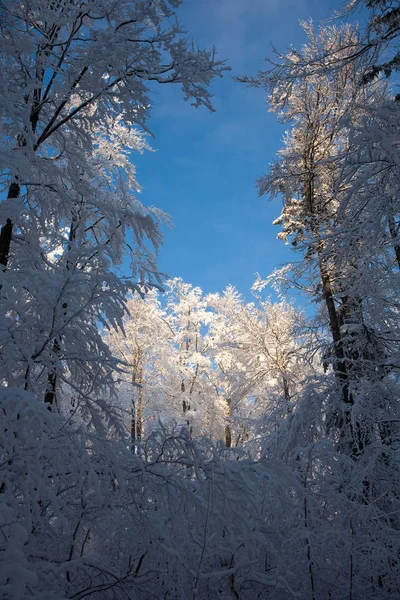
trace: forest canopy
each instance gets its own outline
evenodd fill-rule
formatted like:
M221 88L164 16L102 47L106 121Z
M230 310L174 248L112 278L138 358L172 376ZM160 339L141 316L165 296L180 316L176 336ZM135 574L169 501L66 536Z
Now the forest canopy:
M213 111L212 83L229 73L229 62L217 58L216 49L199 49L179 23L180 0L5 0L0 2L1 122L0 221L0 596L6 600L188 600L383 600L400 597L400 346L399 314L400 260L400 105L396 85L399 67L400 6L390 0L354 0L327 24L302 23L306 43L274 52L260 72L233 76L249 95L254 87L264 89L268 108L287 129L281 148L257 184L259 195L278 199L283 208L275 221L279 239L293 249L293 261L256 277L248 297L231 285L212 294L179 277L167 278L157 264L167 214L140 201L134 156L147 150L155 88L175 85L194 108ZM355 22L360 7L365 20ZM301 293L303 309L295 302Z

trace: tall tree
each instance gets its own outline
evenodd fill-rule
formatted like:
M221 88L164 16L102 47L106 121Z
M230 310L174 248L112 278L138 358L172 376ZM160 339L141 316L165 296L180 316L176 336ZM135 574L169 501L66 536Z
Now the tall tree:
M352 119L361 119L366 113L366 106L374 104L384 93L379 84L367 88L360 86L360 73L365 66L368 57L363 54L359 60L345 62L345 58L359 41L359 33L351 26L321 28L318 33L314 33L312 24L304 24L310 41L301 51L291 50L267 72L250 81L255 85L265 86L268 91L271 109L277 112L283 120L292 123L291 131L286 138L286 146L266 177L258 180L260 193L282 194L284 207L281 216L275 223L283 225L279 238L291 241L292 245L302 252L304 259L297 270L297 275L308 270L314 297L324 300L332 342L331 363L341 390L343 406L338 409L343 416L342 431L345 442L354 454L361 452L371 432L355 422L352 416L356 380L354 363L358 356L353 347L353 340L344 331L354 332L364 325L363 300L358 273L361 267L360 241L347 238L349 243L344 252L330 242L333 238L343 242L338 234L341 224L339 207L348 184L340 183L340 174L343 167L343 159L350 150L349 128L345 125ZM342 68L335 70L329 67L335 59L343 63ZM325 61L316 72L315 65L317 58Z
M176 20L174 10L180 2L120 0L112 4L98 0L45 2L30 0L22 4L11 1L1 3L1 29L0 54L3 96L0 116L3 140L2 186L8 197L1 203L0 264L2 361L2 380L35 391L52 407L56 402L59 385L72 386L74 393L93 408L98 404L98 389L111 383L110 373L114 363L98 332L98 319L116 326L121 323L127 293L135 291L138 285L157 285L160 280L151 246L156 250L161 240L160 225L164 215L158 210L144 208L135 195L138 186L131 160L132 150L142 151L147 146L137 128L145 128L150 109L149 91L154 84L177 84L182 87L184 98L212 109L208 84L225 69L215 60L214 53L195 49L186 41ZM117 278L115 270L127 252L132 266L125 277Z
M161 365L163 355L167 354L172 351L172 333L165 319L165 313L162 309L155 290L151 290L143 297L137 293L128 300L127 307L129 313L123 318L123 331L112 330L106 334L106 339L111 350L121 361L121 368L115 373L118 383L117 387L118 405L122 411L129 432L131 449L133 453L138 453L144 435L148 435L151 430L150 421L164 418L162 407L158 406L156 399L159 391L166 383Z
M173 333L173 341L178 378L170 382L169 393L180 408L182 421L186 423L190 432L196 436L205 435L214 438L217 433L220 421L218 416L219 408L211 381L212 363L210 351L212 342L209 333L209 328L213 315L209 310L201 289L185 282L179 278L168 281L166 308L167 315L166 319Z
M253 442L262 431L265 436L294 410L303 382L313 371L312 349L305 339L305 316L290 303L283 301L275 304L261 297L261 291L266 284L258 277L253 287L254 301L246 303L241 295L231 286L219 294L208 295L207 300L215 315L210 324L211 351L215 365L214 375L216 388L226 405L225 430L225 440L227 447L236 446L246 441Z

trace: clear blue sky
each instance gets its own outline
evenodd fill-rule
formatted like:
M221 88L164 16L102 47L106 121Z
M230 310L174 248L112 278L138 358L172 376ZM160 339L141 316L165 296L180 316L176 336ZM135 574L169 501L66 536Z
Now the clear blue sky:
M159 265L170 277L178 276L208 292L219 291L229 284L235 285L241 293L247 294L257 272L266 277L275 267L294 258L292 251L275 237L279 230L271 224L280 213L280 200L268 201L267 197L258 198L254 180L264 173L280 147L284 130L272 113L268 113L263 91L246 87L232 81L232 75L254 74L265 66L264 58L272 54L271 43L279 50L306 41L298 21L311 18L317 23L330 17L343 5L337 0L185 0L178 12L182 24L201 47L217 46L218 58L225 58L232 71L213 85L215 113L210 113L204 108L195 109L183 101L180 90L173 86L159 86L153 95L154 105L149 126L156 138L150 142L157 151L135 158L139 181L142 186L141 201L147 205L155 205L171 215L175 229L165 232L165 243L160 252Z

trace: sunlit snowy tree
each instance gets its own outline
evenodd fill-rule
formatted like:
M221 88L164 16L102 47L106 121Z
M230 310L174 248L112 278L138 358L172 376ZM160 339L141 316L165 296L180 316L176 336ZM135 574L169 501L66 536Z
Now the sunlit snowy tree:
M56 402L58 385L69 386L94 409L97 391L110 382L111 361L98 330L99 319L117 326L123 314L126 295L140 285L159 283L154 254L161 240L160 223L164 217L160 211L145 208L137 199L138 186L131 161L132 151L142 151L146 146L142 132L151 108L149 94L152 84L177 84L182 87L184 98L196 105L211 107L208 83L224 69L214 58L214 52L196 50L186 41L175 19L174 9L180 2L123 0L116 2L45 2L31 0L23 3L10 1L1 3L1 39L0 46L2 101L0 114L3 139L1 180L3 192L8 197L1 204L0 263L2 355L1 374L3 382L35 391L52 407ZM124 256L129 256L130 265L121 278L114 274Z
M366 594L389 597L399 585L398 540L399 522L397 516L400 481L395 474L399 464L398 442L399 396L398 365L398 206L397 181L398 177L397 108L390 98L390 90L381 78L365 76L384 56L366 50L364 36L348 25L321 28L317 34L308 23L309 43L300 50L292 49L277 57L268 71L253 79L241 78L246 82L266 88L271 109L291 128L285 137L285 146L265 177L259 180L259 192L281 195L284 209L276 223L283 227L279 237L290 243L300 254L300 260L277 271L268 279L283 291L292 286L305 292L322 307L315 320L315 333L321 349L326 373L310 376L298 400L296 410L289 419L283 420L275 436L275 443L266 446L266 456L280 457L293 468L304 491L303 518L307 556L308 593L310 598L335 597L341 588L344 597L355 598ZM334 543L322 551L320 534L329 521L342 540L342 557ZM336 583L325 575L332 567L337 576Z
M343 215L343 199L349 192L350 182L342 179L342 171L352 149L349 122L354 121L360 123L385 95L385 88L378 83L367 87L360 85L360 73L365 66L366 55L362 54L360 61L346 61L340 70L329 69L330 63L315 73L315 60L321 56L332 62L336 54L339 62L359 41L358 31L349 26L324 28L315 34L311 25L307 23L306 28L310 41L300 52L291 50L268 72L259 76L253 83L265 86L269 93L270 107L292 126L279 160L272 166L268 175L259 181L260 193L282 194L284 207L281 216L275 223L283 225L279 237L289 242L303 254L304 259L295 267L294 277L298 282L306 275L313 298L323 300L331 337L331 349L325 348L326 361L331 363L341 389L343 405L335 409L342 417L342 433L354 453L361 452L369 437L371 424L354 421L352 415L364 357L366 363L374 359L374 326L368 314L368 304L372 291L365 283L380 286L375 264L382 262L382 253L376 253L363 236L354 235L354 230L348 235L349 223ZM377 225L369 216L368 222ZM362 422L365 414L360 416Z

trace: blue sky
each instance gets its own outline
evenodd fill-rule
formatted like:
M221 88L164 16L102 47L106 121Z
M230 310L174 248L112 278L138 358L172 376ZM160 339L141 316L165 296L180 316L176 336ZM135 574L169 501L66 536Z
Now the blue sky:
M151 143L156 152L135 157L139 181L142 186L141 201L147 205L155 205L171 215L175 229L165 232L165 243L160 252L159 268L172 277L178 276L208 292L219 291L231 283L246 296L257 272L265 277L276 267L294 258L293 251L276 238L279 229L271 224L280 213L280 200L268 201L267 197L258 198L255 180L264 173L280 147L284 130L273 114L268 112L263 91L246 87L233 81L232 75L253 74L265 67L264 58L272 55L271 43L279 50L302 44L305 40L298 21L311 18L317 23L328 18L343 5L336 0L185 0L178 12L182 24L201 47L216 46L219 58L226 60L232 71L213 85L215 113L210 113L204 108L195 109L183 101L178 86L159 86L153 95L154 105L149 126L155 136Z

